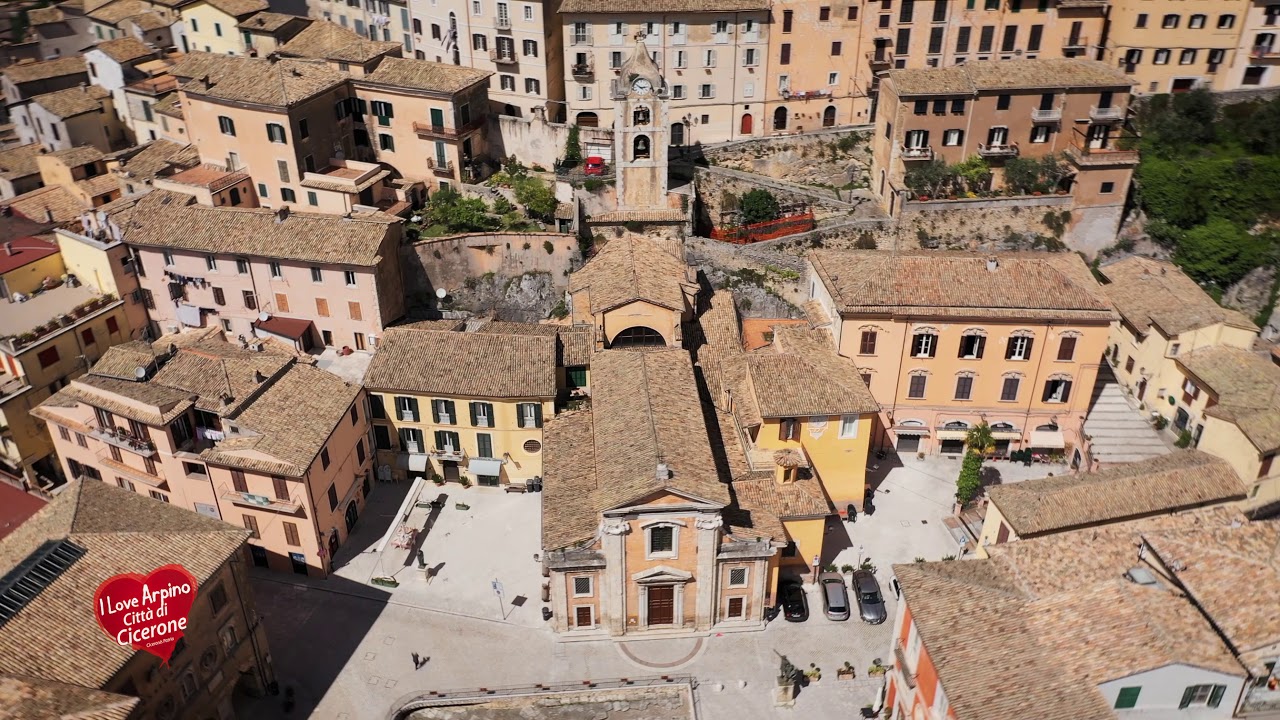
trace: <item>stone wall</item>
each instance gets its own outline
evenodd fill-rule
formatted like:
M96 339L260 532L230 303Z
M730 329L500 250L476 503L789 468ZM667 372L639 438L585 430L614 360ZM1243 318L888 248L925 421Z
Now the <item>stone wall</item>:
M500 306L507 309L503 319L538 315L540 320L560 298L567 285L569 273L581 263L578 241L573 234L549 233L473 233L421 240L401 247L401 263L406 293L411 310L438 309L442 307L435 297L435 289L443 287L449 295L448 309L466 309L475 312L489 312Z
M855 197L853 202L838 200L832 191L822 188L796 187L784 182L772 182L765 178L749 176L739 172L708 168L698 168L695 179L699 204L695 225L699 232L709 233L711 227L721 225L722 214L736 210L736 200L748 191L762 187L769 190L783 207L791 205L803 205L811 207L817 222L855 216L861 206L869 209L875 205L869 198ZM847 198L852 192L846 191L843 195Z
M716 166L754 173L771 178L803 184L843 188L849 185L865 186L868 167L871 159L867 132L848 128L837 131L790 136L764 138L729 144L704 150L704 156Z
M531 166L536 164L549 169L563 156L570 126L565 124L549 123L538 116L525 118L502 115L498 115L495 122L497 126L495 154L501 157L515 155L523 164ZM612 130L605 128L580 128L580 136L584 157L590 155L587 146L612 147Z
M576 692L525 694L508 697L492 697L460 700L458 704L433 707L416 710L409 716L409 720L603 720L691 720L696 717L690 691L684 686L655 686L607 690L587 690Z

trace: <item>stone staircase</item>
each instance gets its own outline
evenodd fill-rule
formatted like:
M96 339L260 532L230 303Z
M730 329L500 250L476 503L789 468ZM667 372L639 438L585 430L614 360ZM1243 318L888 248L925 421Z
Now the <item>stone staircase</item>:
M1084 432L1092 438L1092 457L1104 466L1118 463L1133 462L1167 454L1170 450L1139 410L1132 406L1107 364L1103 363L1099 371L1090 410L1084 424Z

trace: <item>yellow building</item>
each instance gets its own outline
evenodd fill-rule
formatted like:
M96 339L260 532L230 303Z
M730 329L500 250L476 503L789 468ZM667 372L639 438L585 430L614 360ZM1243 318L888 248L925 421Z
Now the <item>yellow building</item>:
M364 379L371 401L375 447L381 477L438 478L492 486L518 484L542 475L543 423L554 414L557 389L557 341L554 336L456 332L457 322L436 321L386 329Z
M572 320L575 325L592 325L598 348L649 347L681 347L683 340L682 324L691 320L697 288L692 269L677 255L679 248L670 251L657 240L630 235L607 242L589 262L570 276L568 292Z
M56 244L34 237L21 237L5 241L0 252L0 299L9 300L17 293L28 295L39 289L46 280L59 279L66 271Z
M246 54L250 46L245 34L238 29L238 24L256 13L267 10L269 4L264 0L197 0L181 7L180 12L186 31L183 39L184 51L196 50L224 55L239 55Z
M1012 253L988 255L958 252L825 251L810 252L809 293L812 312L828 317L839 354L853 360L881 408L881 422L888 432L876 441L892 443L899 452L959 454L963 451L967 430L985 420L994 432L997 457L1022 448L1079 464L1085 452L1082 425L1115 314L1078 254Z
M1245 485L1229 463L1205 452L1187 451L1157 457L1139 462L1119 464L1096 472L1043 478L992 486L986 491L989 499L976 553L981 558L989 557L988 548L993 545L1052 534L1177 513L1197 508L1239 501L1245 497Z
M1111 3L1104 59L1132 76L1138 93L1183 92L1203 86L1215 91L1239 87L1242 79L1228 72L1240 52L1249 52L1240 45L1245 16L1251 4L1250 0L1116 0Z
M1280 367L1260 355L1236 347L1221 346L1198 349L1178 356L1177 363L1185 378L1180 387L1168 397L1174 411L1173 428L1190 432L1195 446L1228 461L1249 487L1245 509L1253 518L1268 516L1280 511L1280 463L1275 462L1280 450Z
M744 350L739 321L730 291L719 291L698 320L707 343L697 351L713 403L731 414L735 439L741 443L750 470L771 472L780 458L790 458L793 473L812 474L842 514L850 504L861 509L866 492L865 473L870 440L877 435L878 407L853 361L837 355L829 333L823 329L789 326L775 326L771 344L749 352ZM792 561L810 564L813 557L821 554L823 523L818 522L815 534L804 532Z
M1109 338L1108 357L1117 380L1143 406L1172 419L1173 411L1164 398L1178 392L1184 378L1175 360L1180 354L1203 348L1222 346L1248 349L1258 334L1259 328L1240 312L1221 307L1189 277L1171 263L1134 256L1101 266L1100 271L1107 281L1101 288L1120 314L1120 322L1112 325Z

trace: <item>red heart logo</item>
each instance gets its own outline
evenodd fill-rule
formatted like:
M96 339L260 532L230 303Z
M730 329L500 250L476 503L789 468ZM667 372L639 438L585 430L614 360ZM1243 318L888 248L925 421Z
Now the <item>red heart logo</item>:
M194 576L179 564L170 564L156 569L145 576L135 573L116 575L102 583L94 595L94 610L100 627L116 643L156 655L166 664L174 651L177 641L184 636L189 614L197 593L197 582Z

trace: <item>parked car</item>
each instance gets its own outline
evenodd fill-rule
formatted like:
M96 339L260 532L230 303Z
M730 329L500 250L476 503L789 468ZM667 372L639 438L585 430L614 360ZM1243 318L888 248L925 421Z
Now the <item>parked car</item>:
M603 158L598 156L586 157L584 169L584 174L588 176L601 175L605 174L605 162Z
M842 576L838 573L830 572L819 573L818 580L822 593L825 613L829 620L842 621L849 619L850 615L850 605L848 592Z
M879 624L884 622L887 617L886 606L877 581L873 573L867 570L858 570L853 573L852 585L860 612L860 618L865 622L871 624Z
M779 604L783 610L784 618L790 622L805 622L808 618L809 612L806 594L802 585L796 582L787 582L782 584L779 593Z

